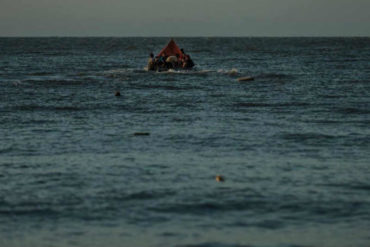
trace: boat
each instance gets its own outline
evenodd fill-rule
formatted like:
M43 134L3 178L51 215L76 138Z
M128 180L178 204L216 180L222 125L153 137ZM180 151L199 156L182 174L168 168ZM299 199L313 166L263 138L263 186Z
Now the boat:
M189 55L185 53L183 49L180 49L172 38L167 45L154 57L153 52L149 59L147 69L154 71L167 71L171 69L174 70L191 70L195 65Z

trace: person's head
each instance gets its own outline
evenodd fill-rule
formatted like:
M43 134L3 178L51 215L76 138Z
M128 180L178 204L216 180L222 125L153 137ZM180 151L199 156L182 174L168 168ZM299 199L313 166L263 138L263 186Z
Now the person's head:
M184 50L185 49L181 48L181 52L184 54L185 54Z
M154 54L152 53L150 53L150 57L153 58L154 56Z

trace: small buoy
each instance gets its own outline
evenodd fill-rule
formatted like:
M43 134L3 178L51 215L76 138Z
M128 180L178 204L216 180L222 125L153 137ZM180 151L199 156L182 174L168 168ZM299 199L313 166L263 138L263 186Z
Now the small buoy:
M121 96L120 92L118 91L116 91L115 94L115 96Z
M252 81L255 79L252 77L241 77L236 80L240 81Z
M224 177L220 175L217 175L216 178L215 178L217 182L224 182Z
M147 132L136 132L135 131L134 136L148 136L151 134Z

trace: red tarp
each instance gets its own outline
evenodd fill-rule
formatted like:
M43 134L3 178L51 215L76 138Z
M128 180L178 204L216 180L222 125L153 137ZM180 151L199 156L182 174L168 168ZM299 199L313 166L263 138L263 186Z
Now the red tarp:
M180 49L174 41L172 38L171 40L167 45L165 48L163 48L157 56L165 55L168 56L176 56L177 53L182 59L183 55Z

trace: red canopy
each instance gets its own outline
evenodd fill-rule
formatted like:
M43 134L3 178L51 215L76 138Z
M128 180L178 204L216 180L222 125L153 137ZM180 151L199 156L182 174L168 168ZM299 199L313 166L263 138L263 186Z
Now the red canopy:
M166 56L176 56L177 53L182 59L183 55L180 49L174 41L172 38L171 40L167 45L167 46L162 49L157 56L165 55Z

